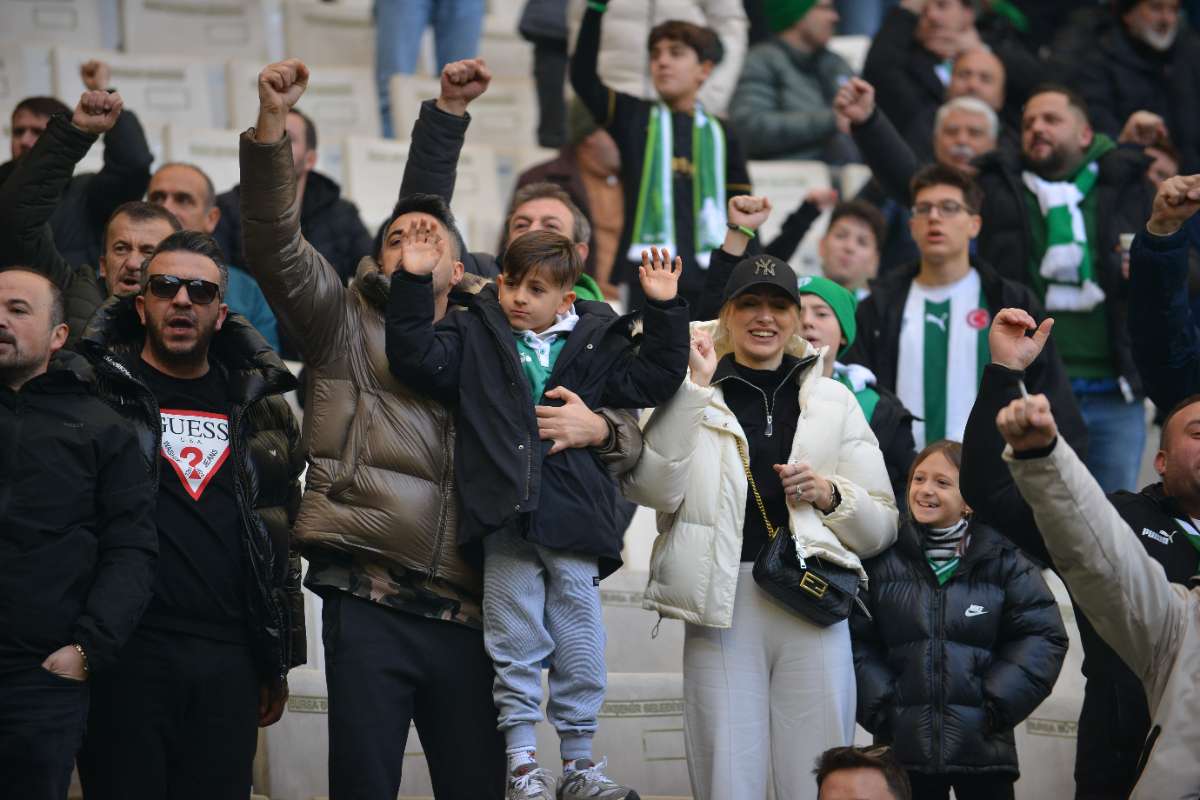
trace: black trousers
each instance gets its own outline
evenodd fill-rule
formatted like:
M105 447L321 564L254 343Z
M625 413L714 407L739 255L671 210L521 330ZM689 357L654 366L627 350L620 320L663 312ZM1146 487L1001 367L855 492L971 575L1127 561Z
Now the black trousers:
M56 676L39 666L0 675L0 798L19 800L65 800L70 786L71 773L76 753L82 740L88 712L89 683Z
M976 775L954 774L933 775L909 771L913 800L947 800L952 787L958 800L1014 800L1014 776L1010 774L980 774Z
M257 746L259 681L249 647L142 627L127 643L114 667L96 676L92 688L92 706L79 765L85 800L246 800L251 790L253 760Z
M492 698L493 668L483 646L482 633L453 622L432 619L396 610L338 591L327 592L323 609L323 634L329 702L329 763L331 800L392 800L398 794L409 727L415 722L431 775L433 791L437 800L480 800L504 798L506 764L503 738L497 729L497 711Z

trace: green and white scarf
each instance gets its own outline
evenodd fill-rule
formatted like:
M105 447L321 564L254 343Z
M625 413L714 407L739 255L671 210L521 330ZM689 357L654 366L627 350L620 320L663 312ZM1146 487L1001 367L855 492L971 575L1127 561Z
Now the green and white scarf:
M642 251L654 247L667 248L673 256L678 252L675 225L675 201L673 187L673 132L672 111L661 102L651 110L631 242L627 258L640 262ZM699 266L707 268L711 252L723 244L726 227L726 143L722 125L697 106L694 116L692 143L693 212L695 239L695 259Z
M1048 311L1089 312L1105 300L1105 293L1096 282L1085 221L1080 206L1097 182L1099 169L1095 160L1080 168L1074 179L1067 181L1048 181L1029 171L1022 172L1023 183L1035 197L1046 224L1047 247L1038 271L1046 281L1045 306Z

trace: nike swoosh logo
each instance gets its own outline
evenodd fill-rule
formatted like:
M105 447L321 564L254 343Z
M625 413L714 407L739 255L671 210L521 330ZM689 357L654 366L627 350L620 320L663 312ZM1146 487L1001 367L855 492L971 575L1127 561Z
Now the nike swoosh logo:
M987 610L983 609L974 608L970 608L965 611L965 617L975 617L983 615L989 613Z

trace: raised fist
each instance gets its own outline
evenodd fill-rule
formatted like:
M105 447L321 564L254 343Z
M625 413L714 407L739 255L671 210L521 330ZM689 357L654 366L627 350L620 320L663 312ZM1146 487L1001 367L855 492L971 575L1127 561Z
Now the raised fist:
M277 114L285 114L293 108L306 90L309 77L309 71L305 64L298 59L290 59L268 65L260 72L257 83L261 110Z
M1175 176L1167 179L1160 185L1154 201L1151 217L1147 224L1147 229L1150 233L1161 236L1169 235L1179 230L1186 221L1200 210L1200 174L1187 176Z
M771 213L772 207L768 198L743 195L738 195L730 198L728 203L727 214L728 221L733 224L743 226L752 230L757 231L766 221Z
M120 114L124 104L119 93L96 90L92 90L82 94L73 114L71 122L76 127L88 133L99 135L111 130Z
M464 114L469 103L483 94L489 86L492 76L483 59L476 58L449 63L442 69L440 95L436 102L437 108L460 117Z
M840 88L835 96L833 106L836 114L840 117L845 117L851 124L858 125L865 123L875 111L875 91L873 86L865 80L856 77L850 79Z
M804 203L809 203L817 207L822 212L827 211L837 205L839 198L839 193L836 189L830 188L814 188L807 193L804 198Z
M104 90L109 87L111 71L107 63L97 60L89 60L80 66L80 73L83 84L89 90Z
M1164 119L1157 114L1143 109L1132 113L1126 122L1119 136L1119 143L1133 143L1144 147L1153 145L1157 142L1168 137L1168 130Z
M1056 424L1047 398L1042 393L1025 398L1017 398L999 412L997 419L997 427L1003 438L1016 453L1044 449L1053 444L1058 434Z

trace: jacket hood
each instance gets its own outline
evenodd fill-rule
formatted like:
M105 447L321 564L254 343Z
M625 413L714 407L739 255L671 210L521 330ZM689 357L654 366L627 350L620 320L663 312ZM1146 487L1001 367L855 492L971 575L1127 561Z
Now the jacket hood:
M340 186L329 177L313 170L308 174L303 197L301 213L302 218L321 213L340 200Z
M279 356L256 329L241 315L230 312L223 326L214 336L210 348L210 356L227 370L240 373L254 372L260 375L271 393L282 393L298 387L298 382ZM121 298L113 297L99 307L83 334L83 346L98 358L111 351L119 360L128 362L140 355L145 339L145 329L137 314L132 297Z

